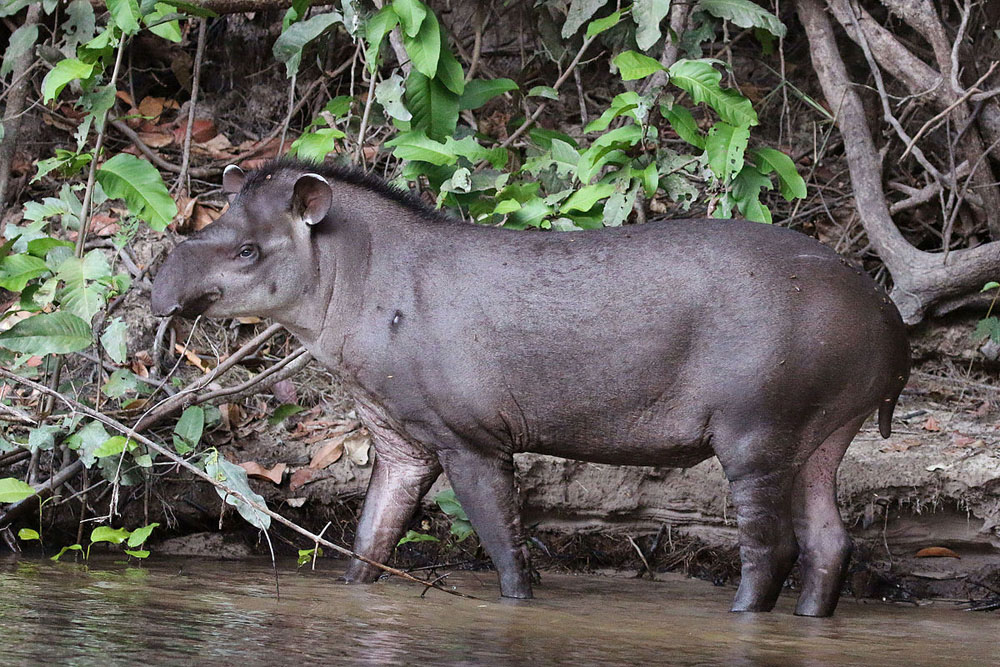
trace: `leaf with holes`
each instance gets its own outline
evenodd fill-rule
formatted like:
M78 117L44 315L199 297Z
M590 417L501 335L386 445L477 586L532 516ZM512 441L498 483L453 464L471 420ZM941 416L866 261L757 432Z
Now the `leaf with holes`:
M636 43L641 50L645 51L652 47L661 37L660 24L670 10L671 0L636 0L633 6L632 16L636 26Z
M784 37L787 31L786 27L776 16L750 0L700 0L695 7L696 11L701 10L713 16L727 20L742 28L758 28L764 30L779 38Z
M298 71L304 48L334 25L343 21L343 16L338 12L332 11L327 13L317 14L304 21L300 21L293 24L278 37L272 48L272 53L277 61L285 64L287 77L290 78Z
M715 124L709 131L705 149L707 154L709 166L716 177L725 184L729 182L734 175L739 173L743 169L744 161L744 155L750 135L749 129L744 127L736 127L723 122Z
M223 458L218 452L212 452L206 460L205 470L213 479L224 484L228 489L239 493L252 502L266 508L266 500L250 488L245 470ZM241 499L229 493L223 488L216 487L216 493L228 504L235 507L241 516L249 523L257 528L265 530L269 528L271 520L269 516L258 511Z
M111 276L111 269L105 256L100 250L94 249L81 258L70 256L59 265L57 278L65 283L59 294L60 304L62 308L89 323L95 314L105 306L108 287L102 280Z
M12 72L15 61L23 55L30 52L34 45L38 35L38 25L35 24L19 26L10 36L8 40L8 46L3 56L2 65L0 65L0 79L4 78Z
M769 190L773 187L770 179L752 166L747 163L733 180L731 190L729 194L732 198L741 214L746 218L751 221L769 224L773 221L769 209L760 202L760 193L762 188Z
M669 68L670 82L690 94L695 103L706 103L717 113L722 120L732 125L750 127L758 124L758 119L751 102L737 91L720 87L722 75L708 60L679 60Z
M761 173L766 174L773 172L778 175L780 192L787 202L795 198L804 199L807 194L805 182L799 174L792 159L784 153L772 148L760 148L752 151L752 156Z
M375 95L376 99L390 117L404 122L411 120L412 115L403 103L402 98L405 92L403 78L398 74L394 73L388 78L381 81L375 88Z

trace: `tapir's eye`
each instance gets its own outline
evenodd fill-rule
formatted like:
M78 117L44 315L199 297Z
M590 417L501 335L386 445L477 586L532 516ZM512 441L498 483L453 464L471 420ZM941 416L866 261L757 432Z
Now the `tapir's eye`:
M254 258L257 254L257 249L255 245L251 244L245 244L240 248L239 257L245 259L249 259Z

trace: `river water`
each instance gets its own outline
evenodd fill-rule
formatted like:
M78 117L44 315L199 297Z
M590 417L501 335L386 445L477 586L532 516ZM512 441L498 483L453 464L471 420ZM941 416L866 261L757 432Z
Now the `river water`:
M278 562L280 598L276 596L274 575L269 562L156 558L139 567L109 560L92 561L90 566L0 557L0 665L38 664L271 665L346 664L526 664L827 665L1000 665L1000 613L965 613L948 601L916 606L844 599L833 619L810 619L791 616L795 598L785 595L772 614L732 614L727 611L734 590L674 575L658 575L658 581L545 573L532 602L500 601L493 573L455 572L444 582L480 600L466 599L431 590L421 597L421 587L395 579L370 586L344 586L335 582L341 562L323 560L315 572Z

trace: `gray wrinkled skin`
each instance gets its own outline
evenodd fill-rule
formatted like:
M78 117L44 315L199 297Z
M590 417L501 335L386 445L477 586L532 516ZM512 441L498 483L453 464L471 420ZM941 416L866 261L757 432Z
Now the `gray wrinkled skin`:
M597 462L633 465L690 466L715 454L727 473L737 510L742 576L733 611L770 611L797 557L803 573L797 614L826 616L835 609L851 546L836 505L836 471L844 452L865 420L878 410L881 433L887 437L893 406L909 374L909 347L898 311L875 282L815 240L788 229L741 221L681 220L573 233L530 233L470 225L442 218L387 187L344 172L324 170L324 177L303 175L316 167L283 161L246 176L233 168L225 176L226 191L237 192L226 215L176 248L159 271L153 287L153 311L160 315L268 316L288 327L322 364L338 372L358 402L359 415L375 436L376 459L354 550L376 561L387 561L423 495L443 468L498 571L502 596L528 599L532 584L514 483L512 454L527 451ZM371 582L378 571L355 560L345 576L349 582Z

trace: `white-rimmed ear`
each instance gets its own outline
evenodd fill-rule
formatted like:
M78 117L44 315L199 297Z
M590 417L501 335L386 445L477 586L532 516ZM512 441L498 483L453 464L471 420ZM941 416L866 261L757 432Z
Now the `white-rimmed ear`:
M230 165L225 168L223 175L223 190L225 194L232 196L239 192L245 181L246 175L242 169L235 165Z
M294 185L292 201L292 210L297 215L309 226L315 225L324 219L329 211L332 204L332 189L329 183L323 176L313 173L308 173L299 177Z

